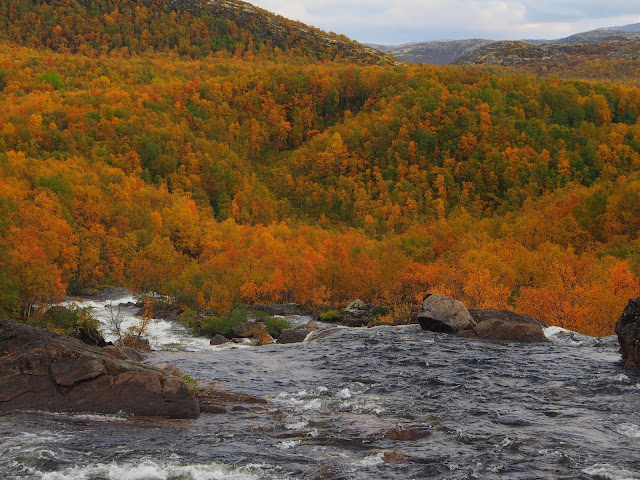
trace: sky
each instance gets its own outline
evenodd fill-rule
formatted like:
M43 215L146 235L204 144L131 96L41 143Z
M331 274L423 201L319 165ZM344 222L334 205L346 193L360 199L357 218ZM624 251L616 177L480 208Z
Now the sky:
M623 25L640 22L640 1L634 0L392 0L247 0L255 5L294 20L298 20L322 29L346 35L359 42L391 45L419 41L450 39L484 38L493 40L514 39L553 39L601 27Z

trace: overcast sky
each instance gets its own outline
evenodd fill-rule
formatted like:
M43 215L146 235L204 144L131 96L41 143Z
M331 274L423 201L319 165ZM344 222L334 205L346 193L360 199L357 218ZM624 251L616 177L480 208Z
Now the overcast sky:
M395 44L426 40L476 38L499 39L557 38L600 27L622 25L640 22L640 0L392 0L247 0L257 6L328 31L345 34L361 42L387 44Z

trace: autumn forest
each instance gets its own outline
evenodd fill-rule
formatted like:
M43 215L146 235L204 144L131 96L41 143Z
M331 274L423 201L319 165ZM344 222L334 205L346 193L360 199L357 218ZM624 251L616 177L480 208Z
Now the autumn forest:
M511 309L589 335L609 335L630 297L640 297L640 89L625 79L640 75L640 62L574 65L565 74L545 75L521 68L447 67L401 64L343 38L308 29L274 16L279 29L273 39L254 14L242 17L203 8L172 9L163 2L123 0L1 0L0 11L0 314L27 319L50 301L106 285L126 286L138 292L157 292L186 307L224 312L239 304L295 302L311 306L340 305L357 298L371 303L415 307L429 291L461 298L468 307Z

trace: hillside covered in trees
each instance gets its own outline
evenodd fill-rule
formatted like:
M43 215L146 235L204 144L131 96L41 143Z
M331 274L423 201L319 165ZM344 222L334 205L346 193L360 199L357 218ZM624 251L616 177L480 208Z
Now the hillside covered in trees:
M469 307L511 308L562 326L595 335L611 334L615 321L630 297L640 295L640 89L620 83L600 83L537 77L507 70L406 65L349 55L353 42L323 44L318 38L339 38L329 35L295 36L300 29L275 16L287 33L284 42L270 40L268 31L244 21L233 22L207 6L196 13L156 1L0 1L0 197L0 311L18 318L37 314L38 306L70 293L110 284L163 294L185 306L225 311L240 303L293 302L330 306L356 298L375 303L413 305L428 291L460 297Z
M239 0L51 0L47 1L29 0L1 0L0 5L0 38L35 48L49 48L59 51L93 56L109 53L126 56L147 52L171 52L194 58L202 58L217 52L243 53L268 55L284 50L293 55L325 60L331 60L342 57L367 64L392 62L391 58L376 50L353 41L344 36L327 33L309 26L283 18Z

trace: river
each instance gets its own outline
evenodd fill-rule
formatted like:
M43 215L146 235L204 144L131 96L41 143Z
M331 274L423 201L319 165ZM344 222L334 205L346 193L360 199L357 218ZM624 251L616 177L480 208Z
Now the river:
M0 416L0 479L67 479L152 480L207 479L640 479L640 376L622 369L616 337L595 339L554 328L546 331L553 344L502 343L454 338L448 335L420 331L418 326L336 329L316 340L290 345L209 347L207 340L194 337L185 327L157 319L148 331L154 349L147 363L172 362L203 384L214 382L217 387L259 396L270 401L265 409L240 409L228 414L205 414L193 421L110 416L21 412ZM107 310L104 302L93 301L94 314L104 320ZM136 320L132 310L123 309L130 322ZM117 303L133 301L122 297Z

